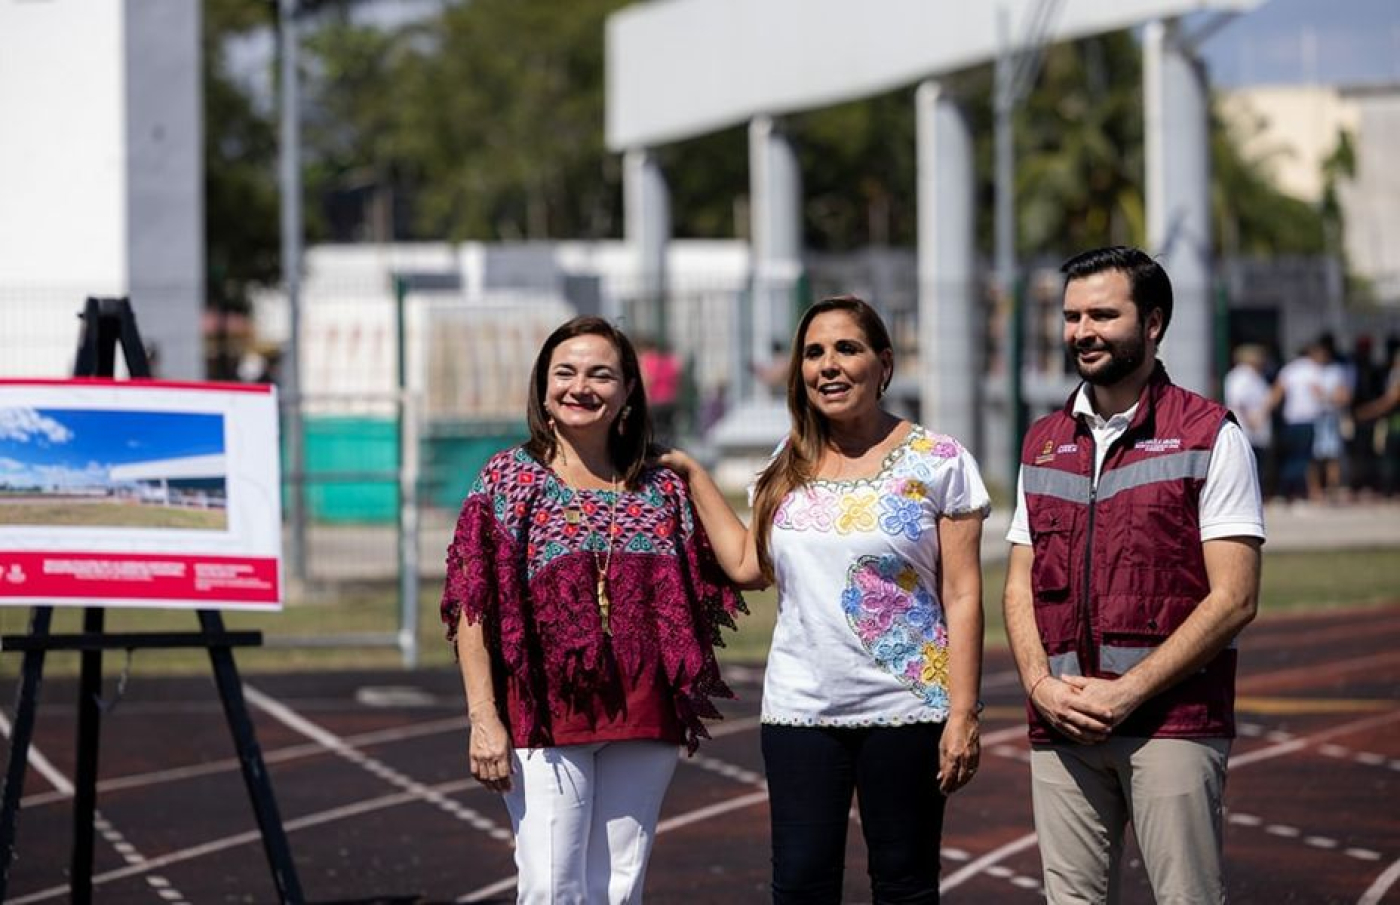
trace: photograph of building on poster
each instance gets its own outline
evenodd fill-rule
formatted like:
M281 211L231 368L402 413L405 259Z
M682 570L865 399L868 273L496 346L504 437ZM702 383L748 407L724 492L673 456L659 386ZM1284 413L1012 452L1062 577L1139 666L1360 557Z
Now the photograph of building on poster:
M224 416L220 413L0 407L0 524L225 531L228 527L227 504L228 500Z

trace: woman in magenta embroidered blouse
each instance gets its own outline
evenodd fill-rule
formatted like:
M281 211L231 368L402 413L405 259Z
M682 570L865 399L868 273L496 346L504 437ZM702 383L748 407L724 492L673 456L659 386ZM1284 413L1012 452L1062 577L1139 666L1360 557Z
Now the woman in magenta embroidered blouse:
M635 350L625 335L600 318L578 317L561 326L543 343L530 376L527 443L490 458L465 501L448 555L442 617L459 659L471 722L470 765L475 778L503 795L515 831L519 902L639 902L659 809L682 745L692 752L705 731L700 719L719 716L710 698L732 696L720 677L714 652L720 624L731 627L744 602L714 561L683 482L670 470L649 464L651 426Z

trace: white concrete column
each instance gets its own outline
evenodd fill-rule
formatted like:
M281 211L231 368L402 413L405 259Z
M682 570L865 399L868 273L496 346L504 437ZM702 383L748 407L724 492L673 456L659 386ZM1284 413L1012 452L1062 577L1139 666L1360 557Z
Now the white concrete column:
M667 284L666 259L672 228L669 190L655 153L651 149L637 148L625 152L623 171L625 238L636 265L638 281L636 297L639 303L635 316L639 321L630 328L658 336L667 324L665 306Z
M1174 314L1159 354L1176 384L1207 394L1212 388L1213 319L1208 104L1209 100L1204 65L1181 40L1179 22L1154 21L1145 27L1143 39L1147 186L1146 201L1148 251L1157 257L1171 279L1174 292Z
M919 382L921 401L920 421L932 430L950 434L982 457L978 424L982 380L981 339L978 333L975 239L973 142L967 121L955 98L938 81L925 81L916 90L919 316Z
M204 301L204 247L200 3L153 0L90 3L79 0L54 0L42 3L0 3L0 301L0 375L53 377L71 374L80 312L87 296L130 296L145 342L159 346L159 376L186 380L205 376L200 326Z
M765 363L772 357L772 345L776 342L787 348L794 325L792 315L794 294L802 272L802 195L800 165L779 119L762 116L751 121L749 128L752 239L753 247L753 325L750 348L753 363ZM756 382L755 394L763 394L767 390Z

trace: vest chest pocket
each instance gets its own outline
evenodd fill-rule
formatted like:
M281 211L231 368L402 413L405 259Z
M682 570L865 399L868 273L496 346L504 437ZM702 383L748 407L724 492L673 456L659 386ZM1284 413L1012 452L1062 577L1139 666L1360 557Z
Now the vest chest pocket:
M1119 538L1128 553L1128 564L1131 568L1153 572L1179 573L1193 568L1201 562L1199 522L1189 517L1184 507L1176 502L1134 503L1131 507L1127 535Z
M1067 598L1070 590L1071 527L1067 519L1054 514L1038 520L1040 526L1032 525L1033 557L1031 576L1032 591L1036 602L1061 602Z

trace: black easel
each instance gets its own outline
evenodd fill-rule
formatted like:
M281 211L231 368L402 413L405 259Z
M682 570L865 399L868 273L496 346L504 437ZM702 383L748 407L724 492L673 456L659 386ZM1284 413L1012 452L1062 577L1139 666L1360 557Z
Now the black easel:
M99 742L102 651L145 648L207 648L211 664L280 900L290 904L304 901L289 846L244 697L231 648L262 645L262 632L227 632L219 611L198 610L201 632L131 633L104 633L105 609L85 608L81 635L51 635L52 607L34 607L27 635L0 636L0 650L24 651L7 771L0 799L0 902L5 899L15 847L17 818L31 741L45 654L49 651L81 651L81 668L70 885L72 903L91 903L95 805ZM120 344L131 378L150 377L150 367L128 299L122 298L87 299L74 372L76 377L115 377L116 347Z

